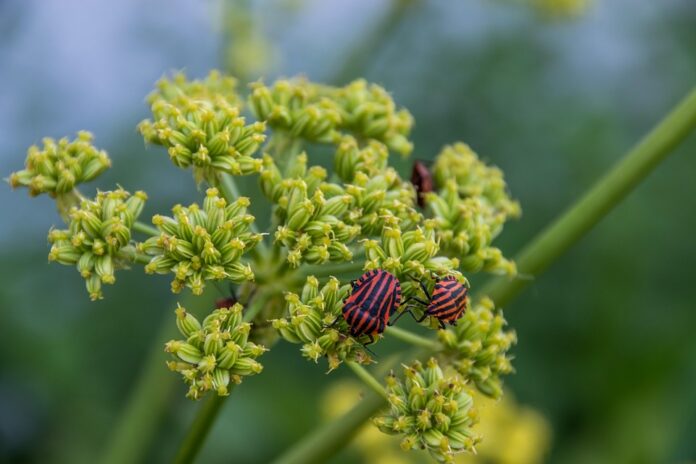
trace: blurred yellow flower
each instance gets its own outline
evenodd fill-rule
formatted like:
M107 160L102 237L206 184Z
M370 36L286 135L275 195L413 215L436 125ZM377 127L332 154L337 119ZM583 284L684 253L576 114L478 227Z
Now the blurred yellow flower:
M532 0L533 6L544 15L555 18L571 18L579 16L583 14L588 10L592 3L592 0Z
M480 464L484 463L509 464L534 464L543 462L551 444L551 429L545 418L536 410L516 403L510 392L506 392L502 400L494 400L472 390L475 404L480 416L477 432L484 438L477 448L477 454L462 453L455 458L458 464ZM381 432L371 424L366 424L353 439L354 450L363 457L363 462L374 464L415 464L432 462L428 454L415 452L405 453L399 447L399 439ZM334 418L350 410L360 398L363 387L360 383L350 380L342 380L329 387L322 397L320 405L321 415L327 419Z

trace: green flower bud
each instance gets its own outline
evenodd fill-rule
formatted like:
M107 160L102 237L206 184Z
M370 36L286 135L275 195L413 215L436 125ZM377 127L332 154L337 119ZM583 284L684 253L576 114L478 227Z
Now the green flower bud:
M200 330L201 328L200 324L196 318L185 310L182 306L178 305L176 311L175 310L177 327L182 335L187 338Z

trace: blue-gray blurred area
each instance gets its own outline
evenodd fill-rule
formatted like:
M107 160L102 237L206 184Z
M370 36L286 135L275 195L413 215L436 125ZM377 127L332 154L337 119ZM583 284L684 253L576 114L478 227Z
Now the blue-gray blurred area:
M548 222L567 207L696 84L696 3L692 0L597 0L585 13L573 19L551 20L512 0L424 0L416 2L394 23L381 24L391 2L384 0L266 1L245 3L258 33L270 41L271 59L264 77L302 73L313 79L342 83L361 75L384 86L415 115L415 158L432 158L444 144L462 140L505 171L511 191L524 207L523 219L507 226L498 243L511 256ZM675 463L696 460L696 248L696 141L693 136L595 229L542 276L506 312L519 337L514 363L517 373L507 380L518 401L544 413L554 429L549 463ZM196 78L221 65L234 31L226 31L221 3L196 1L4 0L0 4L0 172L4 176L21 168L27 147L46 136L61 137L85 128L96 135L95 143L110 152L114 167L84 192L121 185L128 190L146 189L150 197L145 216L201 198L187 172L178 172L161 149L146 147L134 126L148 114L144 98L161 75L180 68ZM175 301L166 278L146 276L141 269L118 273L116 286L105 288L106 300L91 304L76 270L47 263L46 231L61 222L49 198L34 198L5 186L0 189L0 462L92 463L100 456L163 318L172 314ZM324 368L305 361L295 346L279 343L265 358L265 371L235 390L203 451L201 463L264 463L319 423L317 400L323 388L344 373L324 375ZM179 384L146 462L169 462L194 411ZM348 450L335 462L359 462L360 458Z

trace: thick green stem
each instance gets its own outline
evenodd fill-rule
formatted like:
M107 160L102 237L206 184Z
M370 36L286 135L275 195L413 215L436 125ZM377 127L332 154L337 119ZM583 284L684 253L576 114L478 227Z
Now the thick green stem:
M386 400L387 398L387 394L384 388L379 381L368 372L364 367L357 363L352 361L345 362L349 368L369 387L377 394Z
M200 450L219 412L227 397L212 394L205 402L196 415L190 429L181 445L177 454L174 460L175 464L187 464L192 462Z
M320 277L329 276L335 276L362 271L364 267L364 262L354 262L317 265L305 265L300 268L298 273L305 277L311 275Z
M285 454L275 460L272 464L309 464L326 462L346 445L375 413L386 404L385 398L370 392L358 405L339 419L323 425L312 434L292 448Z
M167 356L162 348L166 341L175 338L178 334L172 313L168 310L164 315L160 329L155 337L154 342L141 369L141 373L118 420L100 461L103 464L116 464L136 462L142 463L167 408L178 380L165 366ZM186 307L195 306L201 300L189 295L183 302Z
M520 275L537 276L590 230L595 225L631 191L696 128L696 87L686 98L648 134L579 200L524 248L516 259ZM528 278L512 280L500 277L493 280L481 290L481 294L490 296L498 306L504 307L522 290L533 281Z
M124 250L120 250L119 257L128 260L132 262L146 265L151 261L152 257L149 256L142 253L139 253L133 249L128 249Z
M386 328L386 333L389 335L399 339L416 347L423 348L432 351L437 351L440 347L439 343L436 341L416 334L401 328L392 326Z
M377 23L359 37L357 43L353 45L350 52L343 61L343 65L334 73L333 79L330 79L331 83L344 84L346 80L352 79L356 75L364 71L370 63L370 61L376 54L375 49L388 42L388 40L394 33L410 11L422 1L420 0L392 0L386 13L381 17Z
M233 202L241 196L236 183L231 175L221 172L219 175L219 179L217 187L220 189L222 195L226 200L228 202ZM265 256L268 251L268 247L263 239L255 248L252 252L258 251L261 255ZM251 222L250 227L251 231L255 233L260 233L255 222Z
M196 414L193 422L180 446L175 459L176 464L185 464L193 461L204 444L208 434L220 411L224 401L228 397L211 394ZM255 297L245 312L243 318L245 322L251 321L263 308L270 298L270 294L264 293Z
M160 235L160 231L156 228L139 221L136 221L133 225L133 230L140 232L146 235L152 236L156 236Z
M603 217L696 127L696 88L612 170L589 192L550 226L539 234L522 252L518 260L520 271L525 274L538 275L555 259L585 234ZM274 464L305 464L322 462L343 448L370 417L377 413L385 403L374 394L371 400L367 399L339 419L314 431L285 454L276 460ZM489 295L503 306L528 285L529 280L514 280L498 278L482 290L481 294Z

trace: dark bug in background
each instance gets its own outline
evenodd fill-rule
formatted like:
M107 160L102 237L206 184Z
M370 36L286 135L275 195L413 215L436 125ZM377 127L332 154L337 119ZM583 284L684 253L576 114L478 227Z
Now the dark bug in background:
M426 194L434 190L434 183L432 174L426 163L418 160L416 160L413 165L411 177L411 182L415 187L417 194L417 200L418 204L421 208L425 207L425 198Z
M215 309L228 308L233 306L239 301L234 290L230 284L229 291L229 295L225 297L218 298L215 302Z
M418 322L422 322L426 317L434 317L439 321L440 328L445 329L445 322L454 326L459 318L463 315L466 310L468 301L468 288L461 283L453 276L447 276L437 281L431 294L423 283L419 282L424 293L428 301L415 297L408 298L426 307L422 316L419 320L414 316L410 309L406 309L400 314L395 319L391 324L395 323L403 314L408 313Z

